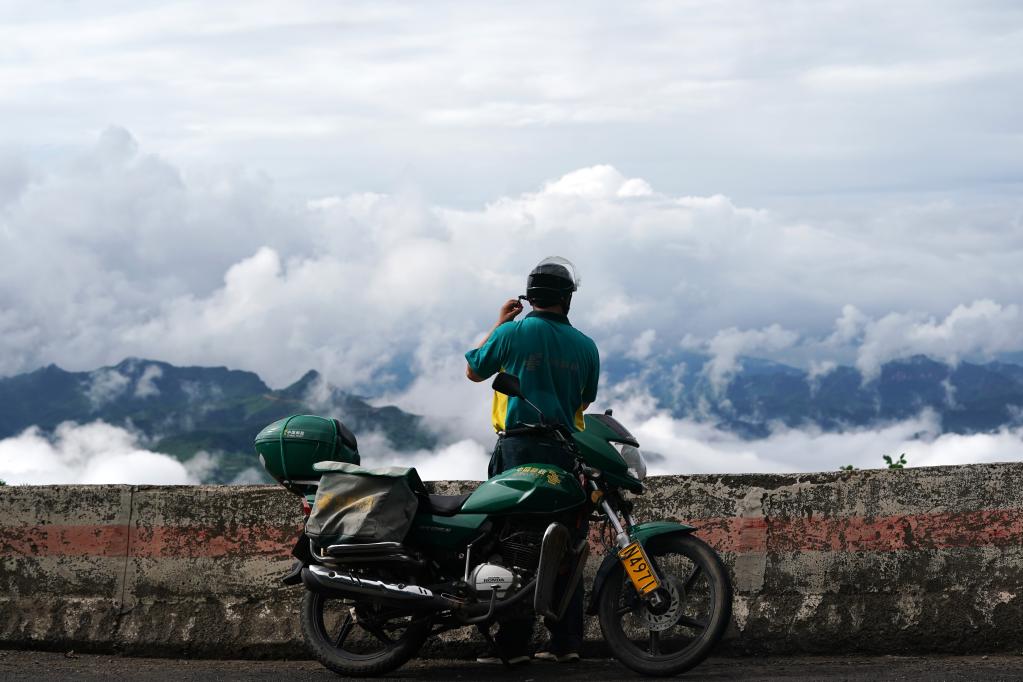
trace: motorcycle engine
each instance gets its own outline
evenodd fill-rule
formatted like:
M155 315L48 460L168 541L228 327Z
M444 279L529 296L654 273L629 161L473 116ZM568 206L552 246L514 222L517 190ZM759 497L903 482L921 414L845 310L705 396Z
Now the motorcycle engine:
M490 592L496 592L498 597L503 597L516 586L516 576L514 572L503 566L491 563L484 563L475 567L470 575L470 584L479 595L485 593L488 598Z

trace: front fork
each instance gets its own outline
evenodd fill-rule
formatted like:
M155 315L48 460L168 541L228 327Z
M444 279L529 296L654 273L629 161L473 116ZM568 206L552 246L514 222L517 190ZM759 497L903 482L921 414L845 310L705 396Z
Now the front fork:
M615 539L618 549L617 555L639 596L645 600L651 612L656 614L668 608L670 604L670 596L663 587L663 583L654 566L640 542L631 538L627 530L636 524L630 512L622 512L628 527L623 527L618 515L608 501L604 494L593 480L588 481L592 495L599 496L599 505L606 515L616 534Z

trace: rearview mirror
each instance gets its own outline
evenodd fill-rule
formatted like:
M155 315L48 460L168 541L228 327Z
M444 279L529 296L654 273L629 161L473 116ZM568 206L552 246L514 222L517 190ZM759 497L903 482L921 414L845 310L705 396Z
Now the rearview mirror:
M511 397L522 398L520 383L517 377L505 372L499 372L495 377L492 386L493 390Z

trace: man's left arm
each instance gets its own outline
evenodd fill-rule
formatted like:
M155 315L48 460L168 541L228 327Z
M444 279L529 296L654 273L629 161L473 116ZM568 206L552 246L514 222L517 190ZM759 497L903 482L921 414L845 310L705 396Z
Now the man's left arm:
M509 299L500 309L498 319L495 324L475 349L466 353L467 366L466 371L466 377L475 382L481 382L500 370L504 345L500 334L496 333L502 325L513 320L524 309L518 299Z

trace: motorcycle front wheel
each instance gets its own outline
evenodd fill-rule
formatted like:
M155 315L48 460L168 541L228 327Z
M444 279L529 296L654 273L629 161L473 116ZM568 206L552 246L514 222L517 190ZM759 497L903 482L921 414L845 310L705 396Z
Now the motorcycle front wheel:
M337 674L354 677L370 677L386 673L401 666L416 654L430 633L431 625L429 618L411 616L368 600L356 602L307 591L302 601L301 623L306 645L317 660Z
M645 549L670 598L670 604L659 613L652 613L633 587L620 563L608 578L599 597L599 619L602 632L613 655L627 667L639 673L654 676L676 675L690 669L702 661L722 637L731 617L732 591L727 572L715 551L698 538L688 535L670 535L650 539Z

